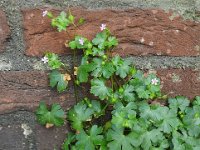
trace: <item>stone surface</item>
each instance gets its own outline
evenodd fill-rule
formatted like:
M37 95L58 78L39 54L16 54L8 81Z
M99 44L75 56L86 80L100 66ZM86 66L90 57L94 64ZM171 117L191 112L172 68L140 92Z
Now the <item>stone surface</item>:
M46 150L57 149L57 150L61 149L61 147L63 143L67 136L66 136L69 130L69 127L66 125L63 126L58 128L54 127L47 129L42 126L37 124L35 127L36 137L36 146L38 150Z
M7 127L2 127L2 130L0 132L0 149L5 150L19 150L28 149L27 143L29 142L25 139L25 138L22 133L23 133L22 129L21 129L20 125L17 125L13 124L8 127L6 126ZM13 138L14 137L16 138Z
M10 34L10 30L7 22L6 16L2 9L0 9L0 52L4 51L6 39L8 38Z
M25 111L19 111L12 113L8 114L0 115L0 150L51 150L55 149L59 150L60 149L63 142L66 137L66 133L68 132L68 128L70 128L66 125L58 128L53 127L49 129L47 129L37 123L35 116L33 113Z
M35 118L33 113L28 112L24 112L20 111L22 112L16 112L12 114L8 114L0 115L0 150L36 150L35 141L35 135L33 131L35 130L34 127L36 123Z
M183 69L168 69L164 70L158 70L157 73L158 75L161 79L162 85L162 89L163 93L173 97L180 95L185 96L191 99L192 99L196 96L199 96L200 94L200 72L198 71L193 70L189 69L181 70Z
M75 101L72 93L72 89L70 87L69 91L64 93L60 94L48 87L48 78L47 73L43 72L35 71L12 71L10 72L0 72L0 88L1 86L0 95L0 114L12 111L19 110L35 110L41 100L45 101L49 104L55 102L59 103L66 109L72 105L73 105Z
M55 52L61 54L69 54L72 52L63 46L66 40L70 40L74 35L82 35L90 39L92 39L97 32L100 32L99 26L103 23L107 24L107 27L109 27L114 35L116 35L119 40L119 45L116 49L115 53L122 55L157 55L180 56L199 56L200 53L198 48L200 44L200 24L188 20L184 20L180 17L173 17L172 12L165 12L161 10L157 9L150 9L140 10L142 9L114 10L105 9L101 10L90 10L79 8L72 8L72 13L76 16L85 18L86 22L85 24L76 29L69 27L69 34L63 32L59 33L54 29L50 26L50 20L46 17L42 17L42 11L46 9L29 9L23 10L24 30L25 39L26 43L26 54L30 56L39 56L43 55L45 51ZM59 11L52 10L57 14ZM51 8L45 8L48 10Z

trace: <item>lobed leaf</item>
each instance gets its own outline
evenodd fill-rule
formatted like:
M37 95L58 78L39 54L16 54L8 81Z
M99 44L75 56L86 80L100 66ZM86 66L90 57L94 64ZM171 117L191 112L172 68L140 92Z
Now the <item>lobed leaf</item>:
M58 70L53 70L49 75L50 82L50 86L53 88L57 86L57 90L58 92L62 92L65 91L68 85L68 81L66 80L65 79L65 75L60 73Z
M107 87L104 82L105 81L95 78L97 79L93 79L91 82L91 88L90 92L96 96L97 96L102 100L107 99L109 95L110 97L111 93L111 90L112 92L111 88Z
M48 124L46 123L52 124L56 126L62 126L64 123L65 113L62 109L60 105L56 104L53 104L50 111L49 109L48 111L48 109L45 103L43 102L42 101L36 111L36 114L38 122L43 125Z
M68 111L68 120L70 120L72 125L72 128L78 131L82 130L83 128L83 122L85 122L91 120L92 116L94 112L95 111L91 108L87 107L87 105L82 101L81 101Z
M103 127L98 127L97 125L93 125L89 130L90 131L86 132L83 130L81 130L79 134L76 137L77 141L76 145L77 149L94 150L95 150L97 146L99 147L104 144L104 138L102 134L103 129L101 128Z

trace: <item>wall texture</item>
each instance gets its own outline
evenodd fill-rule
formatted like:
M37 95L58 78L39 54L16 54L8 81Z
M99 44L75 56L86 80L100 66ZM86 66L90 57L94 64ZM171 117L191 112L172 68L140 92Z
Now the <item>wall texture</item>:
M101 23L105 23L117 37L121 42L114 53L130 59L138 68L155 72L161 79L163 93L173 96L178 95L184 95L190 98L200 94L200 0L55 0L0 0L0 115L0 149L7 150L51 150L60 146L64 139L67 131L66 127L47 130L37 124L33 113L40 100L44 100L50 104L54 102L58 102L66 109L74 104L73 87L70 87L69 91L60 95L48 87L47 68L40 60L45 51L49 51L61 54L63 59L70 64L72 58L71 51L64 46L64 42L71 39L68 35L63 32L59 33L50 26L50 21L42 16L43 10L51 10L57 13L61 10L65 10L70 7L73 14L78 17L85 17L86 23L77 30L70 29L70 36L77 34L81 34L91 39L98 30Z

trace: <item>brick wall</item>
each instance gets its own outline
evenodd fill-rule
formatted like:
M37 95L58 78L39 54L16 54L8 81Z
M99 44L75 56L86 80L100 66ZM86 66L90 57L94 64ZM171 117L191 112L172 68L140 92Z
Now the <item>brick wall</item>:
M138 1L128 0L121 3L121 1L103 1L101 2L86 0L84 4L82 0L76 2L70 1L67 3L61 0L44 2L39 0L33 2L23 0L18 2L13 0L9 1L1 0L0 3L0 105L0 140L0 149L8 150L25 149L51 149L60 145L65 136L64 129L52 129L48 132L36 123L33 113L40 100L44 100L48 103L58 102L66 109L73 105L75 101L72 85L67 93L58 94L48 86L47 70L40 60L43 55L46 51L54 52L58 54L62 54L66 61L70 63L72 58L70 49L64 47L64 42L71 39L74 35L79 34L91 39L99 30L100 23L106 23L113 33L119 40L119 45L114 54L118 54L124 57L128 57L132 59L134 64L139 68L147 71L152 70L161 78L162 88L162 92L170 96L183 95L192 98L200 94L200 23L196 20L195 15L188 19L185 18L187 10L195 10L196 14L200 9L200 5L197 0L190 4L180 3L180 8L174 5L173 2L160 5L156 3L145 1ZM85 18L86 23L75 30L70 28L70 36L64 32L59 33L50 26L50 20L42 16L43 10L50 10L57 13L61 10L66 10L68 3L71 7L72 13L76 16ZM32 132L27 138L23 134L23 129L22 124L27 124ZM23 142L19 142L14 145L9 137L13 137L15 134L21 138ZM18 118L16 124L13 118ZM55 133L61 135L56 138ZM45 139L49 139L45 142L40 141Z

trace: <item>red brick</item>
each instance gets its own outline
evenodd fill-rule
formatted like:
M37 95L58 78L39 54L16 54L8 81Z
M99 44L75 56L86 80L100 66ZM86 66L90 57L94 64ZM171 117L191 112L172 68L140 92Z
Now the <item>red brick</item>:
M90 10L78 8L73 8L72 13L78 18L82 17L85 18L86 22L85 24L76 29L69 28L69 35L64 32L59 33L54 29L50 26L50 20L46 17L42 17L42 11L45 9L31 9L23 10L24 30L25 39L26 43L26 54L30 56L39 56L43 55L45 51L55 52L61 54L69 54L72 52L70 50L64 47L64 42L72 38L75 34L79 34L84 36L90 39L92 39L97 32L100 32L99 26L103 23L106 23L111 30L114 35L116 35L119 40L120 45L116 49L116 53L123 55L157 55L180 56L199 56L200 36L200 24L190 21L184 21L181 17L177 17L170 21L171 12L167 13L161 10L149 9L143 10L139 9L119 10ZM141 42L143 37L144 41L145 42ZM54 12L60 12L55 10L54 10Z
M29 71L11 71L9 72L0 72L0 85L1 89L0 92L0 114L17 110L28 110L33 111L39 105L39 101L43 100L51 104L56 102L61 104L65 110L74 104L75 100L73 92L67 92L60 94L48 87L48 78L46 72L33 71L27 72ZM163 93L173 97L179 95L187 96L191 99L200 94L200 72L189 69L184 70L182 69L168 69L164 70L157 70L157 75L161 78L162 86L162 91Z
M166 94L171 97L176 97L174 96L180 95L185 96L191 99L192 99L196 96L200 96L200 72L194 70L188 69L182 70L184 69L168 69L164 70L158 70L157 73L161 80L162 84L162 91L165 95Z
M52 147L56 149L61 149L63 143L67 136L68 131L70 131L69 124L66 125L58 128L55 127L47 129L44 126L38 125L35 126L36 136L36 146L38 150L50 150Z
M59 94L55 91L48 87L48 78L47 73L43 72L35 71L11 71L9 72L0 72L0 88L1 86L0 95L0 114L17 110L35 110L41 100L45 101L49 104L54 103L60 103L65 109L69 107L74 104L75 100L74 99L74 94L69 92L66 92L62 94Z
M10 30L7 22L6 16L2 9L0 9L0 52L4 51L5 46L5 42L7 38L8 38L10 34Z

